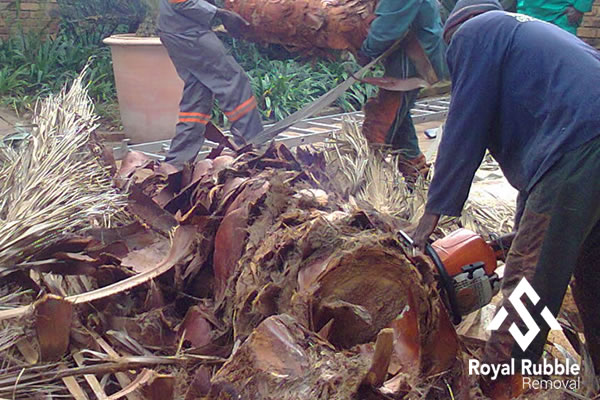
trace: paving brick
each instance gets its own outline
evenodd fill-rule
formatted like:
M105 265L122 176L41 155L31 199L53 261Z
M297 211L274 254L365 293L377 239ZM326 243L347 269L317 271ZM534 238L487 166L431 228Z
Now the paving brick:
M57 0L23 0L20 2L19 17L19 23L27 30L45 29L50 24L53 30L56 30L57 23L51 23L52 19L49 15L49 10L57 7ZM0 37L5 37L9 34L17 16L17 13L14 6L15 0L0 0Z
M592 38L596 37L597 30L593 28L579 28L578 32L578 36L583 37Z
M24 11L38 11L42 9L42 5L38 2L25 2L21 3L21 10Z
M578 36L596 48L600 49L600 40L595 40L600 37L600 0L596 0L593 5L591 12L585 14L584 18L582 22L581 26L578 30Z
M593 28L597 30L600 30L600 18L595 18L593 19L589 19L588 22L587 20L585 24L586 25L582 24L583 27Z

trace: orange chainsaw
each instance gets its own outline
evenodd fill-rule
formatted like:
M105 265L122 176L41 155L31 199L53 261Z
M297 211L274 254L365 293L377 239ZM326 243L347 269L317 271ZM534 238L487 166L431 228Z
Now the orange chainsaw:
M426 246L425 253L432 261L438 272L444 300L451 313L454 324L461 323L462 317L483 307L488 304L500 288L500 278L495 272L499 258L503 259L505 252L510 245L503 244L496 240L488 242L480 235L467 229L461 228L442 238ZM404 232L400 230L400 236L408 245L413 246L413 240Z

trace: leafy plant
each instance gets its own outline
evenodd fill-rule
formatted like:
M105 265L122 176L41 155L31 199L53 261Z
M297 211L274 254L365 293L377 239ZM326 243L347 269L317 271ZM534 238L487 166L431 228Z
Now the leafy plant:
M145 0L144 3L146 10L145 18L136 31L137 36L156 36L157 25L159 10L159 0Z
M85 44L63 32L54 38L35 33L23 33L0 42L0 102L13 108L18 111L26 110L32 107L38 97L60 90L64 83L76 77L83 67L91 60L92 66L88 74L90 82L90 94L96 102L115 102L115 94L114 83L110 53L108 49L98 44Z
M357 71L360 67L353 61L344 60L330 61L322 60L316 61L291 58L289 53L283 49L276 47L261 47L253 44L224 37L224 41L229 47L233 56L247 72L251 80L252 87L263 115L267 120L280 120L313 101L348 78L351 71ZM373 85L358 83L353 86L336 101L335 105L341 111L353 111L361 109L367 98L375 95L376 89Z
M21 96L24 92L24 88L27 82L23 78L25 75L25 66L21 67L15 70L7 66L5 66L0 69L0 96L12 95Z
M57 0L59 13L63 31L73 36L85 35L86 44L99 43L103 38L122 31L135 32L148 13L149 7L145 0Z
M112 125L119 125L116 99L116 95L110 50L101 43L104 33L66 28L66 24L61 24L63 28L55 38L37 33L23 33L0 42L0 103L21 111L31 108L38 97L58 91L66 81L73 79L87 63L92 62L87 76L90 94L100 115ZM351 60L303 60L295 57L280 46L264 47L223 36L223 40L232 54L248 74L262 114L266 120L280 120L303 107L348 78L351 72L358 70L359 66ZM367 99L375 93L376 87L360 83L354 85L338 99L334 106L340 111L359 110ZM222 125L226 120L220 109L216 106L212 115L216 122ZM80 3L88 8L95 0ZM118 29L127 29L124 24Z

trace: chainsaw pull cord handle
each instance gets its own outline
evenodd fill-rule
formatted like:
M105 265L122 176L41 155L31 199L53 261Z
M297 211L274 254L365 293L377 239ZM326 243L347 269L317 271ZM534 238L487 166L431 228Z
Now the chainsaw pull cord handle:
M459 310L453 283L435 249L428 243L425 247L425 254L431 258L439 273L442 285L446 293L451 311L453 323L457 325L461 322L462 318Z

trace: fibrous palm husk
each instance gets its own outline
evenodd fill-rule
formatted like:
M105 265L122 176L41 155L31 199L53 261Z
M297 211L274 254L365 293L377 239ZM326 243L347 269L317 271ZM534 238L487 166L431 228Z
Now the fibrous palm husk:
M427 376L451 369L456 359L458 341L435 285L431 267L422 260L410 257L395 233L399 221L390 216L379 217L373 207L348 206L341 195L322 189L328 187L324 158L319 154L301 153L297 158L282 145L270 147L265 153L245 153L215 174L215 160L195 165L201 172L181 192L190 195L179 210L181 223L202 224L205 235L213 238L200 245L198 252L213 268L215 312L222 325L207 333L215 343L243 342L270 316L288 314L294 323L314 332L318 332L339 350L345 349L355 356L365 353L372 358L372 344L381 328L392 327L396 338L395 359L390 368L393 375L403 372L407 388L418 383L418 376ZM251 387L242 385L238 367L220 373L219 381L229 381L229 388L245 397L283 398L287 384L275 385L267 392L253 393ZM243 353L240 348L229 360L236 366ZM288 376L289 382L302 381L302 376ZM343 398L353 398L357 390L350 390ZM262 351L278 353L268 345ZM352 375L350 381L361 381L362 377ZM243 373L253 377L252 369ZM260 359L253 368L261 368ZM409 331L411 339L403 339ZM201 323L203 331L208 324ZM212 259L205 258L212 253Z
M35 128L28 140L15 150L5 146L0 149L0 268L9 268L30 260L73 232L81 232L93 226L109 226L125 204L125 197L116 190L107 169L100 160L99 148L95 147L92 138L97 118L93 112L93 106L84 87L85 70L68 88L64 88L59 94L50 96L38 104L33 121Z
M360 47L367 34L370 24L374 18L374 12L378 0L335 0L331 1L317 0L288 0L276 1L254 0L225 0L225 8L238 13L250 23L250 27L244 35L246 39L260 42L281 44L295 50L313 51L317 49L324 50L346 50L357 51Z
M317 399L349 399L354 398L369 367L369 358L358 353L348 354L341 353L327 341L313 331L308 329L288 315L277 315L264 320L216 374L213 379L209 398L216 400L221 399L241 398L271 400Z

